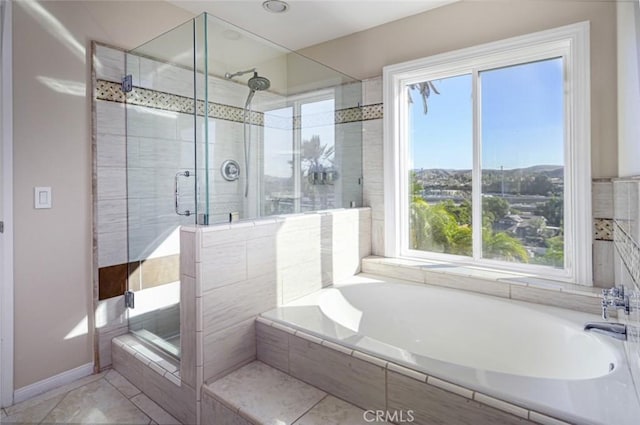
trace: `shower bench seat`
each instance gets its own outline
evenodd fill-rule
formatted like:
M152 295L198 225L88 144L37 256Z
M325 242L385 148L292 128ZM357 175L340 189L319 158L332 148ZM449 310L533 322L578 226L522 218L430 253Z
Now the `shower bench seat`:
M232 424L237 425L284 424L307 425L319 425L334 424L351 425L362 424L365 411L259 361L255 361L214 382L202 387L201 418L202 425ZM369 411L368 415L375 414Z

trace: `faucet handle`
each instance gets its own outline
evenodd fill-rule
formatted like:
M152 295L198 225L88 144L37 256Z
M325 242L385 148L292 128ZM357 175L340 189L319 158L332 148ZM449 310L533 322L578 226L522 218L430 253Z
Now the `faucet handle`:
M602 317L604 320L608 320L608 306L609 302L607 297L604 293L607 290L603 290L603 293L604 296L601 302L602 312Z
M606 289L602 289L602 294L604 298L612 297L615 298L624 298L625 294L624 293L624 286L619 286L621 287L614 287Z

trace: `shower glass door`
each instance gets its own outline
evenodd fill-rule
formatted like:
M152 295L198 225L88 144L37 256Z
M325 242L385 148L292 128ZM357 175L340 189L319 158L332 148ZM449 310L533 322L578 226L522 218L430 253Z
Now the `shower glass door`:
M126 53L127 74L131 76L132 90L126 94L127 150L128 249L129 266L128 297L134 301L128 305L130 332L176 358L180 357L180 226L194 224L200 212L197 204L196 139L202 136L195 130L199 119L196 114L198 102L194 69L196 20L192 20L131 51Z

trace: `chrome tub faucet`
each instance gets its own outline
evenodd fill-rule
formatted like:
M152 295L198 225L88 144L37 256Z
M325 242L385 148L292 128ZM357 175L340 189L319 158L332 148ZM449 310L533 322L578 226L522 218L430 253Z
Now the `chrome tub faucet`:
M586 331L591 331L602 334L610 336L616 339L623 340L627 340L627 326L623 324L619 323L599 322L589 322L585 324L584 329Z

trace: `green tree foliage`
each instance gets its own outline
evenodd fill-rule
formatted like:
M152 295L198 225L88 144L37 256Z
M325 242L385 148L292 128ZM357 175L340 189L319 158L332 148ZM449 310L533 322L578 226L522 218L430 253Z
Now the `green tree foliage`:
M410 215L411 245L413 249L428 251L451 253L460 253L460 255L469 255L471 244L467 246L462 245L466 243L465 236L458 234L464 226L460 226L457 222L454 216L447 211L441 203L433 206L429 205L422 199L414 199L410 207Z
M420 198L421 200L421 194L423 189L424 189L423 185L418 179L416 175L415 171L410 171L409 174L410 188L410 192L413 199L417 199Z
M562 267L564 262L564 239L562 235L557 236L553 237L546 240L547 250L543 258L541 263L557 267Z
M468 256L472 256L472 227L468 224L460 224L456 218L455 214L451 212L451 205L446 202L430 206L424 199L414 198L410 206L410 241L412 249ZM489 258L497 258L509 261L529 262L529 255L519 240L503 232L493 233L491 226L488 222L483 229L483 247L485 255Z
M460 203L460 205L456 205L452 200L445 200L442 204L446 211L453 215L458 223L458 224L471 226L472 216L471 208L471 204L469 200L465 200Z
M547 220L547 224L551 226L560 227L563 225L564 203L562 198L554 197L548 201L543 205L536 208L535 213L537 215L544 216Z
M546 196L552 193L553 189L553 185L548 177L544 175L537 175L532 179L526 180L522 191L523 193Z
M517 261L527 263L529 260L529 255L527 251L519 240L504 232L494 233L491 228L485 227L483 230L483 253L486 258L499 259L507 261Z
M488 218L492 224L499 220L509 213L510 207L509 203L505 199L498 197L483 197L482 202L483 213L483 217Z

